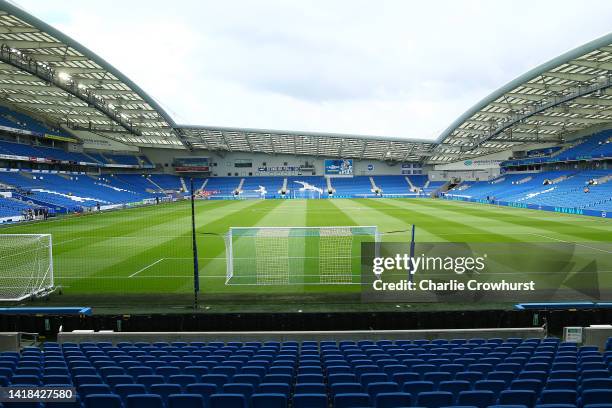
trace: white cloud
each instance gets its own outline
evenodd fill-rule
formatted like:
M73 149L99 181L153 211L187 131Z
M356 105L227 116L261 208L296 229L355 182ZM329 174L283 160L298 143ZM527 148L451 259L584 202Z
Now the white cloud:
M36 16L56 27L100 55L124 73L163 105L179 123L384 135L403 137L434 138L458 116L487 94L529 69L581 44L607 33L612 15L612 2L598 0L580 1L543 0L539 1L432 0L425 2L391 1L331 1L287 2L278 0L244 1L180 1L174 2L147 0L85 2L76 0L19 0L19 4Z

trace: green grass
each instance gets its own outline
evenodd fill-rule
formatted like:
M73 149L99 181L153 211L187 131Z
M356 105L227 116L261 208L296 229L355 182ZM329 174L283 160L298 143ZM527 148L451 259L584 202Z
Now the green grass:
M605 219L449 201L422 199L338 199L334 200L279 200L197 201L196 206L197 239L201 282L201 301L213 310L272 310L301 308L305 310L383 310L390 305L364 305L359 303L360 285L297 285L259 286L225 285L226 267L223 237L205 233L225 234L230 227L269 226L307 226L376 225L381 232L407 229L413 223L417 228L417 242L608 242L612 233L612 222ZM1 234L52 233L56 284L62 287L62 295L53 295L50 302L57 304L81 304L120 309L128 307L145 310L190 305L193 288L193 271L190 202L180 202L84 216L70 216L51 221L9 226L0 229ZM382 236L384 241L409 241L408 232ZM471 305L452 305L453 310ZM449 305L428 305L439 308Z

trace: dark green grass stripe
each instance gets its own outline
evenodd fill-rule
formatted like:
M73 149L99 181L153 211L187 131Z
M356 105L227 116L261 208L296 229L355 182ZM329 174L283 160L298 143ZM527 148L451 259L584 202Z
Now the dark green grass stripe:
M333 204L332 200L321 199L307 200L307 211L306 218L307 226L349 226L356 225L354 220Z
M556 221L538 218L546 213L538 214L520 209L509 208L505 211L498 211L498 208L493 209L487 208L487 205L478 206L472 205L463 205L443 200L433 200L425 205L433 209L442 208L460 214L468 215L484 219L489 219L494 218L499 221L527 228L533 228L552 233L552 237L558 234L563 234L573 236L587 240L598 241L609 241L612 230L612 224L608 232L595 228L590 227L582 223L578 226L574 223L568 222L561 217Z
M391 204L374 199L370 200L364 199L359 202L371 208L379 210L388 215L402 221L401 225L409 225L415 223L417 230L422 229L431 234L447 241L466 241L466 237L465 233L478 233L485 237L487 241L512 242L520 242L520 240L507 235L499 234L486 230L478 228L470 224L454 221L446 217L438 217L433 209L428 209L418 204L420 199L405 200L397 201L400 205ZM398 213L397 209L401 206L405 207L406 211ZM472 236L470 240L473 241L479 236ZM452 234L456 231L456 235Z

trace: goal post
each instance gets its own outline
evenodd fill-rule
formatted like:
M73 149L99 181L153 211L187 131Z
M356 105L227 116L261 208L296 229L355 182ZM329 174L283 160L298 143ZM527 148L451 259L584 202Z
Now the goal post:
M335 226L333 227L232 227L225 238L227 267L226 278L226 285L288 285L311 284L355 284L360 282L361 254L361 244L365 242L380 242L380 237L376 226Z
M46 294L52 290L54 286L52 242L52 236L48 234L0 234L0 301L17 301Z

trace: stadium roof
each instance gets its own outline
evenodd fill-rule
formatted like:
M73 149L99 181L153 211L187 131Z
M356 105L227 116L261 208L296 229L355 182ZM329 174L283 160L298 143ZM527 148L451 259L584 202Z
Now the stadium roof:
M431 162L450 161L459 153L464 157L481 154L488 150L503 150L516 144L563 141L565 137L579 131L603 125L612 125L612 32L564 54L531 70L510 82L480 101L451 124L439 137Z
M435 163L447 162L503 150L518 144L544 142L558 142L570 134L595 126L612 123L612 33L568 52L530 71L507 84L478 103L449 126L436 141L321 133L183 125L176 124L167 112L138 86L102 58L52 27L5 0L0 0L0 102L37 115L47 120L77 129L88 130L124 143L143 146L250 152L279 153L402 161L420 160Z

